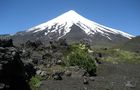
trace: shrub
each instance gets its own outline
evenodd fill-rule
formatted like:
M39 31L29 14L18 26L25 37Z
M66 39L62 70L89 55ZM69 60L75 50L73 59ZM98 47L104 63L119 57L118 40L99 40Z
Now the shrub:
M87 72L91 75L94 75L96 73L96 69L95 60L90 56L86 47L83 46L85 45L78 44L76 45L71 45L69 51L69 53L67 53L64 63L68 66L79 66L79 67L84 69L88 71Z
M32 90L38 90L39 86L40 88L41 82L42 77L37 75L36 75L31 78L29 83Z

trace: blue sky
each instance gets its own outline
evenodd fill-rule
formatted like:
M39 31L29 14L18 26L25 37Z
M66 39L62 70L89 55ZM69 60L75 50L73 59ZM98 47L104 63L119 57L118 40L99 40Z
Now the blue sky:
M78 13L87 18L100 24L113 28L118 29L133 35L140 35L140 0L0 0L0 34L4 34L8 33L11 34L15 33L19 31L23 31L28 29L32 27L52 19L59 15L60 15L70 10L74 10Z

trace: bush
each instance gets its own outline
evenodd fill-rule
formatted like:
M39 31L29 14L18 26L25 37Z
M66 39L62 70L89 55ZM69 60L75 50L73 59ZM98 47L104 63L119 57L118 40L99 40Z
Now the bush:
M85 46L85 45L78 44L76 45L71 45L69 51L69 53L67 53L64 63L68 66L79 66L79 67L84 69L88 71L87 72L91 75L94 75L96 73L96 69L95 60L90 56L86 47Z
M40 88L41 82L42 77L37 75L36 75L31 78L29 83L32 90L38 90L39 86Z

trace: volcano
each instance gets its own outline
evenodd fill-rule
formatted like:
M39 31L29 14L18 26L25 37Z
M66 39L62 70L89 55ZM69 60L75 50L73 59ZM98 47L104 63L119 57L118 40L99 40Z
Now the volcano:
M107 27L90 20L80 15L76 12L73 10L71 10L51 20L41 24L33 27L25 31L19 32L14 35L14 41L19 42L24 42L28 40L38 40L38 39L46 43L50 41L50 40L54 40L65 39L69 42L73 42L86 41L90 42L92 44L97 44L110 43L114 44L127 41L128 40L133 38L134 36L129 34L122 31Z

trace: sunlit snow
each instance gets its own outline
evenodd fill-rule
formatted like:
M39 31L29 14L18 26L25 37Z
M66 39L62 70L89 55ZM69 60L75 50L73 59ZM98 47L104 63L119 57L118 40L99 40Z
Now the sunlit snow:
M48 31L43 35L46 35L53 32L57 32L58 29L59 34L61 33L62 29L64 29L63 33L59 38L63 37L64 36L68 33L70 32L72 25L74 25L74 24L80 27L85 33L89 35L97 33L100 33L106 36L107 36L107 38L111 39L108 33L115 34L119 34L127 38L131 39L131 37L135 37L119 30L113 29L99 24L90 20L89 20L75 12L76 11L71 10L67 12L49 21L34 27L26 31L28 32L33 31L34 33L45 30L47 29ZM52 28L53 26L53 30L51 30Z

